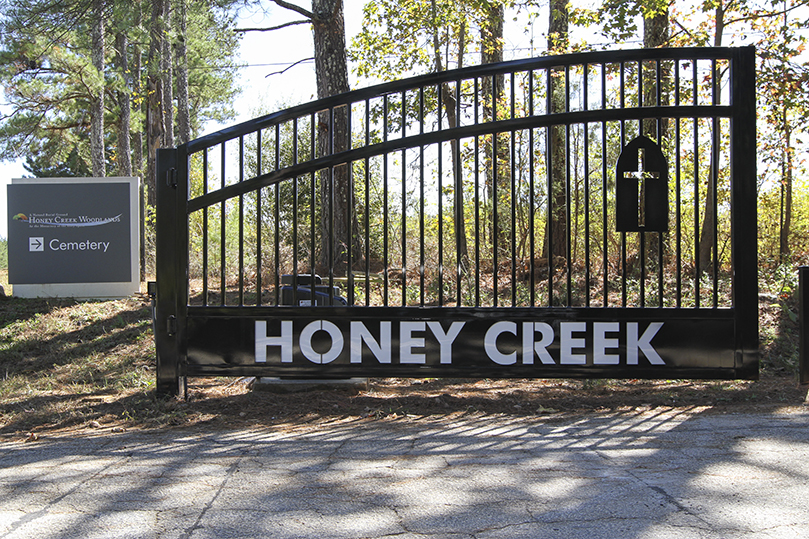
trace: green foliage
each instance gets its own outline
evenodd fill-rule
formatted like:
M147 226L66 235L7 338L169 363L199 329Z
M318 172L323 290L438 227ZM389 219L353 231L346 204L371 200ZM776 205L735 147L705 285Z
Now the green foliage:
M101 91L111 97L120 91L129 95L132 103L132 132L142 132L145 113L141 110L145 103L148 41L148 6L139 6L145 13L119 2L109 2L108 7L105 71L102 75L91 63L90 21L80 1L66 2L6 0L0 25L0 84L5 90L7 105L0 129L0 160L27 157L30 171L38 175L80 176L90 171L90 105ZM187 39L191 129L194 134L209 120L223 121L233 116L233 99L238 91L235 82L235 71L233 67L239 37L233 30L233 16L226 3L221 5L202 0L193 0L188 3L188 22ZM105 120L107 156L115 155L120 111L115 99L107 98ZM131 46L127 50L129 69L125 74L117 64L113 45L117 31L125 33ZM108 173L115 173L114 163L107 162ZM143 72L132 72L139 62ZM173 32L169 38L179 39Z
M779 184L761 190L758 199L758 238L759 260L761 267L770 270L780 265L779 254L779 233L783 220L783 199ZM801 173L796 176L800 179L794 186L793 211L793 219L789 237L789 241L793 254L792 260L798 264L806 264L809 260L809 184L806 169L802 166Z
M199 133L203 125L209 121L223 122L234 117L233 103L240 91L236 83L236 71L234 67L237 63L236 58L239 40L239 35L234 32L235 26L233 14L228 8L229 1L220 4L207 0L197 0L189 2L188 38L187 43L188 51L190 115L192 137Z
M598 28L601 34L611 43L623 43L638 37L638 33L643 34L643 28L639 26L644 18L650 18L665 12L672 3L668 0L605 0L593 7L585 7L579 6L571 9L570 18L571 22L581 27Z
M40 151L35 151L30 155L26 156L24 168L35 177L39 178L70 177L85 177L92 176L88 161L80 156L78 145L69 152L64 160L54 158L62 151L51 148L55 145L59 145L63 142L55 139L41 139L32 141L32 145L40 146ZM104 155L110 155L107 151Z
M353 40L349 52L349 57L354 63L357 75L370 79L393 80L405 76L440 70L435 59L440 58L444 69L463 65L465 52L479 51L483 45L481 33L473 30L486 25L484 21L494 5L512 5L511 1L495 0L381 0L367 3L363 10L363 28Z
M550 129L544 127L468 137L458 140L459 174L456 179L452 162L453 143L432 144L359 160L351 164L359 236L364 250L353 253L355 277L354 292L357 303L422 305L459 301L464 305L518 305L547 304L552 293L555 305L636 305L640 303L690 306L712 304L715 289L719 306L729 305L729 142L724 134L717 137L712 158L714 122L706 119L666 119L661 122L662 146L670 163L677 163L677 181L670 177L671 232L659 238L662 263L658 259L658 246L648 243L642 256L640 234L621 235L615 231L614 170L623 138L630 140L649 127L644 120L569 125L566 143L570 150L567 178L561 185L569 191L570 261L555 250L553 283L548 285L548 264L545 240L548 196L546 144ZM326 176L317 172L296 178L286 177L257 191L216 204L191 216L192 279L207 279L207 289L219 292L244 283L253 295L259 286L271 289L281 273L318 271L321 226L321 183ZM222 162L237 163L236 142L229 143L223 158L221 145L192 158L192 197L310 160L312 149L310 116L262 130L260 151L257 135L244 136L245 155L241 169L222 179ZM420 108L418 92L386 96L388 121L374 116L376 99L353 107L354 148L419 132L418 118L433 127L437 122L436 107ZM547 72L540 70L504 78L504 90L497 103L498 120L541 113L547 101ZM718 241L716 270L694 275L702 203L707 197L712 162L717 163ZM693 70L691 64L679 66L680 101L690 103L695 84L700 102L710 98L704 91L712 86L711 71ZM588 68L590 85L606 80L604 109L620 107L619 66ZM465 80L457 92L460 110L473 110L479 81ZM566 74L572 104L582 97L585 69L573 66ZM624 65L623 79L638 79L638 65ZM463 206L463 225L456 227L454 208L458 200ZM475 240L464 254L457 239L460 234ZM673 66L667 66L669 92L674 92ZM629 107L637 106L637 95L623 96ZM680 298L673 294L675 281L682 281ZM622 276L626 275L626 299L621 297ZM728 124L718 121L720 132L727 132ZM496 175L497 190L488 189ZM497 159L490 147L497 140ZM640 266L645 255L645 280ZM499 227L495 237L494 209Z
M8 240L4 238L0 238L0 270L8 270Z

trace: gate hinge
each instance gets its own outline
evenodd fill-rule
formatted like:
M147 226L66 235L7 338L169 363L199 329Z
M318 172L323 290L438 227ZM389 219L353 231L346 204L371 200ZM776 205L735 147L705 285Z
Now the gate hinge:
M177 185L177 169L173 167L167 170L166 175L166 181L167 185L171 187L176 189Z
M177 331L177 320L175 315L170 315L167 319L167 332L169 336L175 335Z

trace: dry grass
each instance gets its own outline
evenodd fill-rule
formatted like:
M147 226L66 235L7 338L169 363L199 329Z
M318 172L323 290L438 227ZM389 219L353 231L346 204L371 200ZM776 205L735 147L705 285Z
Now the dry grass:
M69 426L88 423L109 424L124 422L145 410L156 417L163 413L153 396L154 380L154 349L148 304L141 296L117 301L77 301L69 299L29 299L7 298L0 302L0 431Z

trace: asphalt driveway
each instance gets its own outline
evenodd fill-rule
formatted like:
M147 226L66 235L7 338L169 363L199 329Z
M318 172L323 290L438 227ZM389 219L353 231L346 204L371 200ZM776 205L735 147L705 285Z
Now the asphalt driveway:
M521 418L485 416L349 420L317 425L286 425L249 430L226 430L199 425L192 429L97 433L90 436L46 437L32 442L0 438L0 538L223 538L227 537L410 538L653 538L785 538L809 536L809 412L718 414L699 409Z

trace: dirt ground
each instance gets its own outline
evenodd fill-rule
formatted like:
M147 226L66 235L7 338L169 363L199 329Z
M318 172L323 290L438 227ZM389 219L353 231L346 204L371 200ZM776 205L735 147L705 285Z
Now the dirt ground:
M324 387L293 392L255 388L255 378L189 380L187 400L179 399L168 405L167 414L175 425L209 423L231 428L265 425L315 423L360 417L368 420L473 415L501 415L524 416L615 412L658 409L697 409L721 413L759 411L795 411L804 409L807 389L799 386L792 376L765 375L758 381L558 380L446 379L369 379L367 389Z
M270 427L285 430L305 429L342 421L413 420L439 420L463 417L500 416L522 417L541 416L549 418L598 413L632 413L640 411L681 411L685 413L783 412L790 413L807 410L807 387L801 387L792 375L764 373L759 381L627 380L425 379L369 379L366 387L324 386L285 392L256 383L255 378L200 378L188 380L187 398L156 398L153 390L121 392L70 397L54 396L49 399L60 403L60 412L39 412L33 408L0 428L0 437L33 442L44 437L86 435L95 433L183 427L230 429Z

